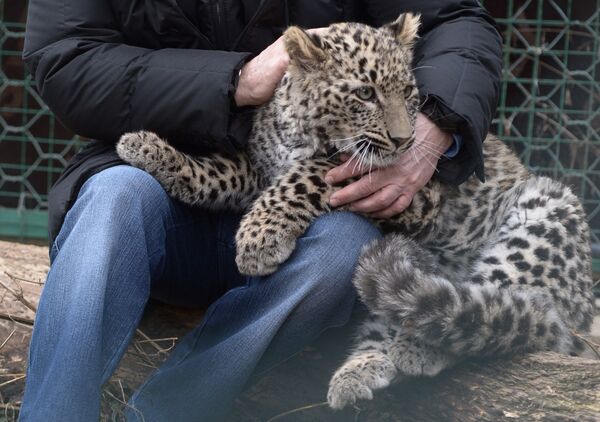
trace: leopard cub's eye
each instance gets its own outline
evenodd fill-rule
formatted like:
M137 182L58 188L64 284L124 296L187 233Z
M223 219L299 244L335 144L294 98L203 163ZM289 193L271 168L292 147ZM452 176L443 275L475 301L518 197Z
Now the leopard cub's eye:
M354 91L358 98L365 101L369 101L374 99L375 97L375 90L371 87L367 86L363 86L359 88L358 88Z
M406 86L404 90L404 94L406 98L410 97L412 93L415 88L415 86L413 85L408 85L410 86Z

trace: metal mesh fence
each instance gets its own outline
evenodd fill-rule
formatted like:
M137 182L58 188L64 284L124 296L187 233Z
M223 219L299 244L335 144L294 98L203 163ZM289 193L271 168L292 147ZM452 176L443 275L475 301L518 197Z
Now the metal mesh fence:
M504 70L499 109L492 130L518 151L523 162L536 172L546 174L571 186L584 204L592 230L592 239L597 259L600 252L600 0L583 1L567 0L485 0L484 4L502 27ZM600 261L595 259L595 268L600 271Z
M35 90L35 84L24 68L21 58L24 36L27 0L0 0L0 236L6 236L24 238L45 238L47 222L47 192L65 166L68 159L78 148L77 137L61 125L54 117Z
M583 201L593 230L593 243L600 244L600 0L484 0L484 4L497 19L502 28L504 41L504 73L498 114L492 129L518 151L523 161L535 171L549 175L572 186ZM31 78L26 72L20 59L25 27L26 0L0 0L0 236L31 237L46 237L47 191L80 143L77 137L63 127L53 116L36 92Z

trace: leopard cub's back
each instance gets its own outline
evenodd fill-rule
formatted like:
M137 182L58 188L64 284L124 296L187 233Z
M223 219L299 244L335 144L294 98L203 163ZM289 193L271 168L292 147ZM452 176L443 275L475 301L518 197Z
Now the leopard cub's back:
M585 331L589 329L593 311L590 238L589 228L582 204L568 186L544 176L532 174L503 142L490 135L484 145L484 158L487 180L483 183L473 177L457 188L445 187L445 198L440 206L437 229L423 244L438 253L445 273L453 278L460 274L468 274L468 282L481 283L490 281L500 287L547 294L549 300L554 303L564 319L574 328Z

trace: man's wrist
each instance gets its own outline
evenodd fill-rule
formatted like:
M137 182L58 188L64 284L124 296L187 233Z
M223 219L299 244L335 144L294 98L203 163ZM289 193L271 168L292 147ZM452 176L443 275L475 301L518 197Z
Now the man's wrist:
M244 65L239 71L238 77L238 81L234 97L236 105L240 107L246 106L251 104L251 98L250 94L246 88L246 80L244 76Z
M445 152L453 145L453 140L451 134L439 128L433 120L427 115L421 112L419 112L417 116L416 129L416 140L415 142L416 150L421 150L423 154L434 157L436 161L443 157ZM420 149L418 145L422 145Z
M453 142L451 146L449 148L443 155L444 158L450 159L456 157L460 151L460 150L462 146L462 136L459 134L453 133L451 135Z

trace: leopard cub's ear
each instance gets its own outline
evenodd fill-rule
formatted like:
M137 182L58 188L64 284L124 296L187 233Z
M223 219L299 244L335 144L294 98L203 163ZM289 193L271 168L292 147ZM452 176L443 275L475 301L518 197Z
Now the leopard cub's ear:
M420 24L420 14L414 14L409 12L401 14L393 23L385 25L386 28L392 31L400 43L410 48L413 46L416 40Z
M327 54L322 45L318 36L309 34L300 28L292 26L285 31L284 35L286 49L289 55L291 65L295 65L301 69L307 71L316 70L327 60Z

